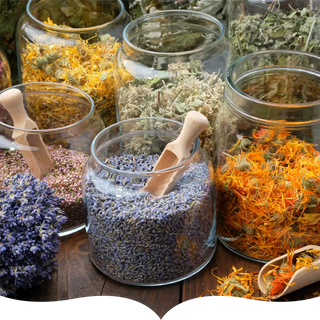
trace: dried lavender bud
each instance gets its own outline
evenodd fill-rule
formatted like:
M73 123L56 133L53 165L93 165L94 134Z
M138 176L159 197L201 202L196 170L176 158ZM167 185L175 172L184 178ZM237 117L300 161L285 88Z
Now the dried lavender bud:
M175 280L190 274L199 268L210 259L214 251L214 240L215 236L213 225L214 219L212 193L208 169L206 163L192 163L172 191L164 196L154 197L149 193L140 191L146 183L147 177L134 178L126 175L121 176L105 170L96 175L92 172L88 172L85 178L84 199L87 206L88 218L87 230L90 247L90 254L93 262L100 270L112 278L128 283L137 284L163 283ZM107 159L107 163L110 167L127 172L137 172L152 171L159 155L142 155L138 156L125 155Z
M45 182L41 181L30 174L24 175L18 174L9 179L4 181L3 188L0 192L0 296L5 296L14 294L18 288L29 288L40 283L45 279L50 279L50 274L56 262L53 257L58 253L60 242L57 237L66 218L60 207L62 199L53 195L54 192Z
M50 146L48 149L52 157L54 164L54 170L41 179L46 182L50 188L51 188L55 191L55 195L63 198L62 207L69 220L63 226L63 231L67 230L85 225L85 215L83 206L81 180L82 174L82 170L88 158L87 154L64 148ZM23 159L22 154L18 151L0 150L0 190L3 186L3 181L19 173L19 174L30 173L27 163Z

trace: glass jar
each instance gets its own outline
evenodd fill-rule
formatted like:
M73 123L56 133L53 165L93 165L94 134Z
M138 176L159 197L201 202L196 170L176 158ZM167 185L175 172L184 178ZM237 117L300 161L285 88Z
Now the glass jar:
M284 254L289 250L299 248L309 244L320 245L320 147L320 57L308 53L280 50L271 50L248 55L236 61L229 69L226 81L225 97L226 101L217 118L216 136L218 158L215 165L218 220L218 235L223 244L236 253L257 261L265 262Z
M107 128L97 135L92 144L90 157L84 170L83 183L83 195L87 210L88 222L86 228L88 236L90 256L96 267L110 278L124 283L145 286L163 285L179 281L193 275L204 267L214 254L216 246L215 217L213 209L212 183L211 178L212 166L203 150L199 146L198 137L193 143L190 157L175 166L159 171L151 171L166 144L177 138L182 127L181 123L169 119L157 118L141 118L122 121ZM175 172L184 167L188 167L172 191L162 196L155 196L143 190L148 178L155 176L165 177L169 172Z
M92 140L104 127L102 120L95 112L92 98L84 92L72 86L53 83L42 82L17 85L5 90L1 91L0 95L8 90L15 89L21 91L25 110L30 118L40 130L25 128L21 125L14 122L9 112L3 107L0 125L0 190L4 181L14 175L20 174L24 175L30 173L47 182L49 187L54 190L56 196L63 197L62 207L68 219L59 235L64 236L75 232L84 228L86 219L82 197L81 179L82 171L90 153L90 148ZM30 154L36 159L37 163L41 162L46 165L52 161L53 165L48 165L48 169L39 172L33 169L33 164L29 162ZM43 149L48 150L49 156L43 156ZM22 142L17 136L25 137Z
M0 6L0 26L1 24L0 33L0 44L8 59L12 75L12 84L18 84L17 56L16 51L15 35L16 26L19 19L25 11L28 0L7 0L5 1L1 1Z
M11 86L12 84L11 71L9 63L7 56L4 51L0 48L0 90L2 90ZM0 121L1 119L1 105L0 107Z
M119 121L131 118L146 117L163 117L183 122L187 111L194 110L201 112L208 118L211 126L200 135L201 145L211 158L213 153L213 128L217 112L223 101L224 80L223 75L227 67L233 60L233 50L224 34L224 27L220 21L213 17L199 12L180 10L168 10L149 14L132 21L124 30L123 44L116 54L114 67L116 94L117 115Z
M320 7L320 0L285 0L281 1L267 0L227 0L227 8L226 12L227 20L227 36L237 52L237 58L252 53L267 50L277 50L282 49L311 52L311 53L320 54L320 34L319 30L320 24L320 17L319 13Z
M107 1L97 0L81 0L75 5L73 1L55 0L30 0L25 14L20 18L17 34L18 44L20 81L24 83L29 82L56 82L73 85L87 93L93 98L96 109L107 126L116 122L116 112L114 92L113 63L113 57L121 43L123 29L130 20L121 0L111 0Z
M178 9L199 11L205 13L212 15L219 19L224 17L225 10L226 0L211 0L207 1L203 0L197 0L193 1L187 0L182 0L178 1L174 0L128 0L127 3L128 11L133 18L135 19L145 14L147 14L162 10L167 10Z

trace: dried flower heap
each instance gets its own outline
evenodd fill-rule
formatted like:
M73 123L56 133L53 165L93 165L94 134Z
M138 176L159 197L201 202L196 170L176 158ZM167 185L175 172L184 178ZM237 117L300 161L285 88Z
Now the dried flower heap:
M312 263L319 259L320 254L320 250L308 250L299 254L294 255L294 249L288 251L287 256L281 264L281 265L274 266L274 268L268 271L264 276L265 285L268 292L266 296L271 298L280 295L285 289L287 287L290 280L292 278L296 271L304 267L308 268L316 268ZM295 283L290 284L294 285Z
M312 52L313 53L320 54L320 45L319 32L320 20L319 15L314 14L312 17L308 8L301 9L293 9L289 11L282 11L275 5L276 1L274 1L264 15L260 14L250 14L243 16L239 19L231 22L229 32L229 38L231 43L237 51L237 55L241 56L260 51L276 49L283 49ZM252 4L250 5L256 7L256 5ZM241 6L241 2L237 5Z
M120 120L142 117L155 117L168 118L183 122L188 111L194 110L200 112L206 116L209 121L210 125L199 137L201 141L202 147L210 157L213 157L214 147L213 148L214 131L214 127L217 114L221 107L223 102L223 98L224 82L217 73L209 74L203 71L200 60L187 63L169 64L169 71L174 75L170 78L157 77L150 79L142 79L138 78L128 82L117 90L117 106L119 110Z
M129 173L136 172L151 172L159 155L145 155L133 156L126 153L121 156L107 158L106 164L112 168L128 174L115 174L111 171L103 170L97 175L92 172L88 173L85 178L85 201L87 205L88 219L88 236L91 257L95 264L100 270L113 278L128 283L141 284L164 283L178 279L191 273L202 265L213 254L212 237L212 226L214 219L213 204L211 196L211 183L206 163L191 163L173 190L166 195L154 197L149 193L141 190L145 185L147 180L145 176L130 177Z
M211 275L217 279L218 283L216 290L208 290L208 289L203 292L201 296L208 292L212 295L216 293L220 296L232 296L256 300L269 300L267 298L256 296L258 289L257 284L258 276L258 272L241 272L243 268L238 269L232 266L233 271L228 275L221 278L217 276L213 273L216 269L211 270Z
M63 230L78 226L85 223L85 214L83 209L82 190L81 184L82 170L88 157L85 153L75 151L63 148L57 148L49 147L48 149L53 159L55 167L53 171L46 175L42 180L46 182L51 189L54 190L56 196L63 198L61 205L68 219L67 223L63 224ZM18 151L9 151L5 150L0 152L0 190L4 185L4 181L17 174L31 173L20 152Z
M225 154L225 164L218 167L216 173L216 183L219 196L220 234L226 243L230 243L234 249L260 260L266 261L281 255L292 248L299 248L309 244L320 244L320 153L316 150L314 145L290 136L285 132L261 129L252 133L252 137L240 137L237 144Z
M37 179L28 173L27 175L16 175L7 180L1 185L0 194L0 296L14 295L19 288L29 288L40 283L45 279L50 279L50 274L55 264L54 256L58 253L60 242L57 237L62 225L66 220L63 212L60 207L61 202L61 198L53 195L54 191L48 187L46 183Z
M22 82L57 82L72 85L77 87L90 95L94 100L96 109L107 126L116 122L115 96L114 89L113 66L113 57L121 44L114 38L107 34L98 36L92 40L74 39L74 36L64 34L65 39L73 40L72 44L57 44L28 42L21 54L22 70ZM52 26L56 26L49 18L45 23Z

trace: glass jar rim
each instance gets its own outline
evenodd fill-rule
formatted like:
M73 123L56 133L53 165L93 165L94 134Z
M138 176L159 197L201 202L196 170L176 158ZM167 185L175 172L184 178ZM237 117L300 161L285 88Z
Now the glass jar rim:
M100 160L95 151L98 140L107 132L117 127L120 127L122 124L136 121L155 120L164 121L169 123L173 123L179 125L182 129L183 123L178 121L166 118L154 117L143 117L139 118L133 118L121 121L113 124L104 129L99 133L96 136L93 140L91 146L91 154L94 159L99 165L102 168L110 172L120 175L124 175L132 177L143 176L149 177L158 174L167 173L173 171L175 171L184 166L195 158L197 152L200 148L200 141L198 137L196 137L195 142L195 146L190 155L190 156L181 162L171 167L165 169L154 171L136 171L132 172L123 170L116 169L113 167L107 165Z
M141 52L141 53L164 57L165 56L177 56L192 55L202 51L205 49L209 49L218 45L222 40L225 34L225 28L222 22L216 18L208 14L196 11L175 9L173 10L167 10L159 11L143 15L131 21L125 28L123 32L123 42L132 50ZM127 35L130 30L136 25L142 22L150 20L156 18L164 16L176 16L174 15L183 16L189 16L193 15L205 20L212 22L220 28L220 34L218 38L209 45L204 48L197 48L192 50L180 52L159 52L143 49L135 45L128 39Z
M257 103L261 105L265 105L273 107L286 108L297 108L308 107L318 105L320 105L320 100L316 100L311 102L289 104L274 103L263 100L258 99L246 94L241 90L237 86L232 79L233 72L237 65L244 63L248 60L255 56L259 56L268 55L275 53L286 54L294 56L306 56L317 59L320 63L320 56L307 52L302 51L280 50L264 50L266 51L261 51L249 54L239 58L231 64L227 72L226 77L226 83L228 87L229 87L238 94L244 99Z
M35 18L31 11L31 7L32 3L35 0L29 0L26 7L26 11L29 17L38 24L45 28L55 31L57 31L67 33L79 33L93 31L106 27L118 21L125 13L125 8L123 3L122 0L116 0L120 6L120 11L118 15L112 20L104 24L86 28L65 28L57 26L52 26L45 23Z
M73 91L79 93L85 97L91 105L90 110L87 115L78 121L74 123L67 126L57 128L47 129L36 129L38 130L20 128L9 125L0 121L0 126L2 126L9 129L27 133L40 133L44 134L61 132L70 129L77 126L88 119L93 114L95 109L95 105L93 99L85 92L77 88L70 85L52 82L31 82L27 83L24 83L12 86L1 91L0 93L7 91L14 88L20 90L21 88L33 85L39 85L43 86L47 85L52 86L59 87L59 86ZM55 94L57 92L52 92L48 91L47 93ZM32 94L32 91L28 93Z

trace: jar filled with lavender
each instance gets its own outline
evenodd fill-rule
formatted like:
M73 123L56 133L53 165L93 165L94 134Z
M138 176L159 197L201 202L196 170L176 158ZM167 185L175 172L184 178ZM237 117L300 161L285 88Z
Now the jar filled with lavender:
M156 162L167 144L177 138L182 127L181 123L169 119L148 117L150 118L131 119L120 122L105 129L97 135L92 144L90 157L84 170L83 183L83 195L88 217L86 228L89 242L90 256L96 267L110 278L128 284L150 286L169 284L191 276L203 268L210 260L214 254L216 246L216 236L212 181L212 167L207 155L200 147L199 138L193 142L189 158L180 163L163 170L153 171ZM170 192L163 195L155 196L144 189L153 176L164 180L166 175L178 172L182 168L186 170Z
M214 125L217 113L223 102L224 74L227 67L234 59L233 50L225 36L223 24L212 16L200 12L185 10L167 10L152 13L139 17L128 24L123 33L123 43L115 57L114 69L115 79L117 114L119 121L132 118L145 117L163 117L183 122L187 111L194 110L200 112L209 119L210 125L199 137L201 146L212 159L214 151L213 143L214 137Z
M86 218L83 204L81 182L82 171L90 152L90 146L93 139L104 127L102 120L95 112L93 100L88 94L72 86L53 83L42 82L17 85L0 92L0 189L4 188L5 182L13 176L31 174L47 184L61 200L61 206L67 218L61 229L60 236L71 234L85 227Z

